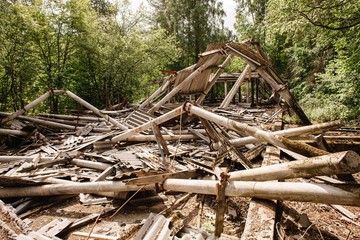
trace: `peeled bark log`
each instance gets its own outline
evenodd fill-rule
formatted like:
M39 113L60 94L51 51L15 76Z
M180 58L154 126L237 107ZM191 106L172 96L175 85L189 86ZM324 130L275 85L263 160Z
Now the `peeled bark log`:
M44 120L33 117L25 116L17 116L17 118L31 122L34 122L45 126L52 127L58 129L77 130L81 129L83 127L78 127L76 126L59 123L50 121L51 120ZM95 132L108 132L112 130L108 128L107 128L93 128L92 130ZM0 115L5 116L9 116L9 114L8 113L0 112Z
M352 151L341 152L307 159L286 163L278 164L245 170L242 171L230 172L230 180L253 181L258 181L279 180L304 177L311 177L323 175L350 174L355 173L360 171L360 156L356 153Z
M335 184L329 185L325 184L307 183L279 182L280 183L268 182L255 182L233 181L226 186L225 192L225 196L252 197L267 199L274 199L284 201L296 201L322 203L345 205L360 206L360 186L348 184ZM104 182L77 183L61 184L54 184L39 186L8 188L0 188L0 198L34 196L39 196L60 195L86 193L109 192L122 192L135 191L141 188L141 186L126 185L125 183L114 181L108 181ZM195 180L173 179L167 179L163 185L164 189L170 191L188 192L204 194L216 195L216 185L219 181L207 180ZM142 189L147 190L155 189L156 185L145 185Z
M334 122L330 122L324 123L311 125L294 128L279 131L271 132L272 136L273 135L288 137L298 136L304 134L312 134L321 133L332 130L336 129L342 126L342 125L341 121L332 121ZM235 146L239 146L260 142L261 140L251 136L235 139L230 140L231 143Z

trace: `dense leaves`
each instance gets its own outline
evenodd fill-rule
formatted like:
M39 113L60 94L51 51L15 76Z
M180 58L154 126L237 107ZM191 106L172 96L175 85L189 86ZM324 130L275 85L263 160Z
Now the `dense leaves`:
M360 83L360 55L359 51L360 41L360 2L355 0L345 1L341 0L329 1L323 1L301 0L297 1L281 0L273 0L263 1L265 9L259 8L261 1L252 1L238 0L239 6L247 10L248 14L237 16L237 29L241 39L250 37L249 29L256 34L253 36L265 46L270 58L283 77L288 83L306 112L314 120L320 120L341 119L353 121L359 121L360 107L360 92L358 91ZM252 14L261 17L251 18ZM253 29L262 30L257 32Z
M162 76L161 71L178 58L179 52L176 46L174 37L167 36L162 28L151 28L144 23L148 18L144 12L132 10L129 1L83 0L49 0L37 1L1 1L0 12L0 39L2 43L0 47L0 84L1 97L0 110L15 110L22 107L35 97L51 89L69 89L96 106L101 107L121 102L125 100L136 101L153 89L147 85L148 81ZM60 97L53 97L42 108L50 107L51 112L62 111L69 107L73 107L73 101Z
M224 22L223 18L225 15L221 1L213 0L206 0L202 1L196 0L149 0L149 2L154 8L155 12L154 23L162 28L166 29L167 33L175 36L179 46L182 51L181 57L174 68L179 69L189 66L197 62L199 53L204 51L209 43L228 41L232 39L232 33L228 29L224 27Z

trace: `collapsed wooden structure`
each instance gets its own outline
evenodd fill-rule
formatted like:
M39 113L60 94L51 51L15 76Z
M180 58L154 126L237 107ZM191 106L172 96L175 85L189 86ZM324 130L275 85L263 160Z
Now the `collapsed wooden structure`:
M312 125L268 60L258 44L247 41L240 43L224 43L211 45L201 56L198 63L165 78L159 89L139 105L118 111L102 111L67 90L51 90L15 113L2 113L0 134L4 135L0 159L0 200L17 199L12 203L17 214L26 213L33 202L32 197L63 195L73 196L80 194L83 202L91 204L84 194L91 194L129 201L138 191L177 192L189 193L180 200L185 201L193 194L215 195L217 201L214 234L198 233L197 239L211 239L212 235L226 239L223 229L228 197L245 197L283 201L311 202L335 205L347 205L360 207L360 186L351 174L360 173L360 158L357 153L349 150L331 153L323 133L342 127L340 121ZM271 90L271 98L276 99L281 106L290 108L297 114L305 126L282 130L281 117L283 109L277 108L268 115L264 109L254 109L251 118L239 113L228 107L237 93L241 102L241 86L246 78L250 85L254 82L253 91L247 91L247 100L259 98L256 86L260 83ZM176 208L170 208L161 215L150 215L145 224L138 224L121 238L148 239L177 239L179 231L186 226L186 220L168 214ZM242 235L243 239L258 239L263 234L274 240L275 232L275 211L277 203L269 200L251 203L245 229ZM47 98L64 93L97 116L75 116L52 114L41 114L36 117L22 115ZM230 91L225 88L226 95L218 108L201 108L206 96L234 57L241 57L247 65L234 83ZM24 227L17 233L8 227L0 217L0 223L13 239L56 239L67 234L75 229L76 222L57 223L57 231L32 231ZM256 218L255 210L265 208L268 203L272 206L267 215L272 221L266 221L266 231L254 234L251 226ZM254 160L260 158L265 151L263 166L254 168ZM344 182L324 176L346 176L352 182ZM114 213L113 209L98 214L85 222L86 224L105 214ZM280 152L285 153L290 162L280 163ZM316 178L318 182L301 182L301 178ZM176 98L182 96L194 101L176 102ZM267 124L276 131L268 131L262 128ZM298 136L307 136L307 141L298 141ZM260 117L257 123L253 121L257 113ZM297 181L281 182L287 179L297 179ZM182 239L191 239L188 233ZM113 239L102 236L98 239ZM90 232L88 236L97 237ZM15 151L10 145L16 146Z

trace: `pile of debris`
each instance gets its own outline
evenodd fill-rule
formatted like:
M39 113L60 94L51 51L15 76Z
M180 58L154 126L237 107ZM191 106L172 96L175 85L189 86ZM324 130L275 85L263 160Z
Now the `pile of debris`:
M53 90L46 93L20 110L12 114L2 112L0 158L0 208L0 238L6 239L214 239L322 239L360 239L359 221L360 193L360 156L349 148L335 151L339 144L335 138L351 142L354 151L359 149L359 129L353 128L353 134L344 136L341 122L337 121L312 125L287 88L271 66L258 44L249 42L210 45L196 65L180 71L166 78L160 88L138 106L133 105L121 110L111 111L99 110L68 90ZM220 76L235 55L241 57L248 65L238 77L230 91L225 87L225 97L218 107L201 106L214 84L227 82ZM46 99L64 93L91 111L82 111L78 115L41 114L32 117L22 115ZM283 113L293 109L305 126L283 129ZM325 223L317 222L320 216L331 217ZM262 105L277 100L278 106ZM195 101L175 102L183 98ZM240 107L246 100L247 108ZM260 93L270 90L270 94ZM230 106L231 101L238 103Z

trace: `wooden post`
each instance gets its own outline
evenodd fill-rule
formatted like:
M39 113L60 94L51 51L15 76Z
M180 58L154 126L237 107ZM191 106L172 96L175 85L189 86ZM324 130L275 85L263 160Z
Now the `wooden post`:
M236 81L229 93L230 94L226 95L223 101L220 105L219 107L222 108L227 108L230 103L232 99L235 95L237 91L237 89L241 87L241 83L243 82L245 78L247 73L249 72L251 66L247 65Z
M252 78L250 79L251 83L251 106L254 106L255 100L254 102L255 98L255 86L254 81L256 81Z
M249 103L250 101L250 96L249 98L250 92L250 79L252 78L249 78L246 84L246 103Z
M259 80L260 79L256 78L256 105L260 104L259 103Z
M224 82L224 96L227 96L228 94L228 84L226 80Z

